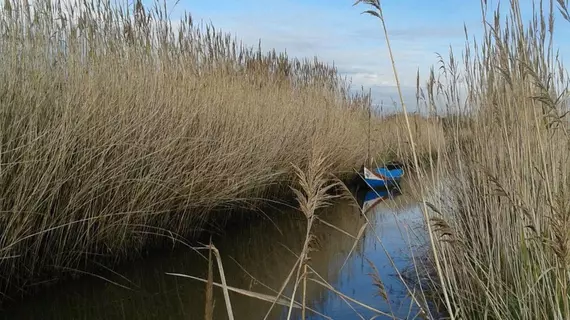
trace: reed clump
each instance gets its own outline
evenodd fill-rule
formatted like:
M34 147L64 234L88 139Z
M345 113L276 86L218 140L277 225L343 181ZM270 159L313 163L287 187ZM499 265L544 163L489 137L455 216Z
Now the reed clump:
M430 253L415 266L421 276L431 278L429 290L422 289L425 296L436 297L449 319L570 319L570 108L567 100L570 84L567 72L554 43L555 21L560 17L563 22L570 22L569 4L566 0L533 1L529 16L518 1L506 2L507 15L498 6L489 19L488 1L481 1L484 34L481 41L472 41L465 28L466 44L461 63L451 50L448 62L441 59L442 76L438 77L432 72L425 88L420 88L426 108L431 111L444 110L441 120L446 139L446 149L438 150L439 160L431 172L443 178L438 191L440 196L428 202L424 196L423 204L429 237ZM381 20L390 53L389 36L379 0L361 0L372 8L368 12ZM407 124L408 137L414 141L412 126ZM418 169L417 174L420 181L429 176ZM417 150L412 150L415 163L419 159ZM393 61L396 82L398 75ZM429 191L426 183L422 193Z
M388 161L400 161L413 167L411 142L414 143L420 158L421 164L426 164L431 159L437 158L438 154L438 150L442 150L446 148L446 134L443 123L439 118L422 115L415 113L408 113L408 119L410 123L410 134L408 134L405 117L403 113L400 112L395 114L384 117L380 117L374 121L371 140L374 150L382 150L380 155L376 155L376 158Z
M0 46L0 183L0 275L0 291L26 293L35 287L35 279L56 279L65 272L83 271L95 262L113 263L132 256L166 236L173 239L199 231L213 209L238 207L276 196L274 192L290 184L295 174L290 165L307 163L314 146L333 156L328 164L331 171L339 174L350 173L367 159L368 95L350 94L350 89L334 69L316 60L292 59L283 54L248 47L212 27L196 24L188 14L177 24L170 20L167 6L158 3L146 9L139 0L129 7L112 6L109 2L6 0L0 12L1 37ZM375 148L374 154L382 154L383 150Z
M450 148L441 159L437 169L447 181L440 200L430 204L430 214L434 228L436 254L430 260L431 266L437 258L443 269L433 288L439 293L447 292L449 299L444 308L452 319L570 319L570 290L569 286L570 264L570 145L568 109L568 76L553 43L554 22L561 10L563 19L569 19L565 1L546 1L534 4L531 21L525 23L520 5L516 1L509 4L509 12L505 18L496 11L485 26L483 41L478 43L467 41L462 68L451 52L449 62L443 65L446 74L441 83L428 82L428 87L443 87L442 96L462 114L445 125ZM460 78L466 87L467 97L460 95ZM483 12L487 13L487 1L482 1Z

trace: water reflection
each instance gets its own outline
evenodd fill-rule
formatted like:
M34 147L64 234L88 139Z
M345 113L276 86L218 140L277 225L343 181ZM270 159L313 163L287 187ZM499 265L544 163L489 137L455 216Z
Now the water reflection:
M367 213L373 210L375 206L380 204L387 200L392 200L401 193L399 188L391 188L387 189L383 188L381 189L367 189L359 192L357 195L358 202L363 212ZM361 193L363 196L358 197Z
M319 213L319 217L326 223L317 223L314 228L316 248L312 253L310 262L316 273L341 292L361 302L385 312L393 312L402 318L407 318L411 301L395 273L392 262L400 269L409 264L408 226L419 223L421 218L414 198L410 193L391 191L357 193L358 204L348 200L341 201ZM39 295L5 311L3 317L7 319L203 319L205 285L199 281L167 275L166 272L181 273L206 278L207 261L195 252L184 249L164 253L126 267L98 276L130 288L126 289L96 277L87 278L52 287ZM248 226L229 231L225 237L218 239L215 243L222 255L227 281L230 286L272 295L279 289L288 275L302 247L306 230L306 222L303 215L292 209L284 209L271 215L271 219L257 219ZM335 319L355 319L360 314L369 320L375 313L353 303L350 306L337 295L311 281L307 283L307 300L310 307ZM271 304L231 292L231 301L236 319L263 319ZM374 271L368 261L374 264L387 290L389 303L380 297L370 275ZM220 289L215 288L214 319L227 319L224 300ZM269 319L286 319L286 307L275 306ZM355 247L355 237L368 219L371 224ZM359 206L366 210L366 218L362 216ZM220 281L215 268L215 281ZM300 312L294 311L295 318L299 318ZM311 315L312 319L322 319L316 315Z

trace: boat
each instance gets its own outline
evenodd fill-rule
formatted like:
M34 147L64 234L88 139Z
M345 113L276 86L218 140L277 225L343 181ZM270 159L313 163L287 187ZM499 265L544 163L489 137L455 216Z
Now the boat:
M382 190L374 189L370 190L366 193L361 201L361 206L362 212L366 213L371 210L379 204L385 201L385 200L392 199L396 196L400 194L399 190L396 188L392 188L390 189L380 189Z
M399 163L390 163L383 166L374 169L370 169L364 166L362 168L362 173L363 179L366 185L370 188L387 188L397 186L399 182L404 174L403 166Z

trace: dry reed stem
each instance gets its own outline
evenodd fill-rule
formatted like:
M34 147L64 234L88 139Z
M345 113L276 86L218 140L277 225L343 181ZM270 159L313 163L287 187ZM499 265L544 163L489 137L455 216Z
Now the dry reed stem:
M340 270L342 270L348 261L350 256L351 256L359 242L364 233L364 232L368 226L367 222L366 224L363 224L358 233L356 237L353 237L354 239L353 245L352 246L344 261L340 268Z
M331 285L319 280L312 278L308 278L312 281L322 286L332 292L343 298L360 306L364 308L374 312L380 315L387 317L391 319L401 319L393 315L379 310L365 304L353 298L352 298L337 290L333 287Z
M208 253L208 273L206 286L205 301L205 317L204 315L205 320L213 320L214 299L213 298L213 273L212 252L211 248ZM210 241L210 247L212 244L211 239Z
M300 264L301 260L302 259L298 259L293 266L285 280L283 282L280 289L277 294L276 299L279 299L283 294L283 292L289 283L295 271L298 264ZM264 320L266 320L269 315L271 311L274 307L277 301L273 301L272 304L266 313ZM293 296L292 294L290 306L294 300L294 294Z
M213 253L216 258L218 268L225 302L229 320L233 320L234 318L233 314L233 310L230 299L228 286L226 280L221 258L220 254L217 248L212 244L207 246L209 251Z
M393 72L398 90L401 106L403 111L411 147L411 151L415 168L419 168L420 164L413 137L406 107L405 101L404 101L394 58L390 43L389 36L386 25L385 18L383 14L382 7L379 0L358 0L355 5L361 2L364 2L372 6L377 10L373 11L368 11L366 12L377 17L381 22L388 50L392 64ZM445 282L442 267L437 256L436 248L433 237L427 214L427 206L424 199L422 201L424 217L428 231L430 241L434 256L436 256L435 263L440 282ZM445 298L445 302L450 310L451 309L451 305L446 286L443 286L443 294ZM418 171L417 174L418 180L420 180L420 175ZM450 319L454 319L453 313Z
M432 288L436 294L449 293L450 304L444 303L450 316L478 319L560 319L570 317L570 302L567 281L570 268L568 261L568 204L560 199L570 199L570 145L568 107L569 77L553 44L556 12L554 1L535 2L528 21L519 2L509 2L506 16L497 9L488 16L487 1L481 1L484 24L483 38L481 42L467 41L461 67L451 50L448 61L441 61L442 76L429 75L428 96L440 98L447 107L444 128L453 147L439 157L448 186L442 189L440 199L429 205L436 236L446 236L431 244L437 248L427 263L443 261L444 281L433 279ZM567 2L559 1L559 9L564 14L567 10Z
M306 291L307 280L306 280L308 276L307 268L307 264L305 264L303 268L304 269L303 271L302 278L303 283L302 302L302 314L301 319L304 320L306 319L306 310L305 312L306 306Z
M307 264L308 269L310 269L311 274L319 278L320 281L331 287L333 286L311 266ZM342 296L338 297L345 302L348 307L354 311L354 313L362 319L364 319L364 318L349 302L349 301ZM285 248L291 253L299 260L300 256L291 251L289 248Z
M400 281L406 289L406 291L412 298L412 302L420 308L419 312L425 315L429 314L420 303L413 291L408 285L402 275L400 271L395 264L391 256L384 245L379 236L374 228L371 229L377 242L381 247L388 258L390 262L392 267L398 276ZM372 225L371 221L366 215L362 208L359 208L359 214L364 218L365 222L359 231L356 237L350 235L354 240L352 247L344 261L340 269L342 269L347 262L358 243L364 232L367 227ZM346 185L340 181L339 184L344 194L355 203L358 203L355 197ZM412 252L412 258L416 257L410 247L410 252ZM395 218L399 223L399 220L395 213L393 213ZM409 240L409 233L405 233L408 237ZM424 297L424 301L428 301ZM400 227L398 223L398 228Z
M391 265L394 271L405 288L407 293L412 297L412 299L421 310L423 310L424 306L422 306L413 291L408 285L402 275L400 270L397 267L392 257L389 253L383 242L374 228L371 228L373 234L377 242L383 250ZM362 211L361 214L365 219L367 225L372 225L370 221Z
M291 306L290 305L291 298L285 296L279 297L260 293L234 287L230 286L226 286L228 290L242 295L257 299L262 301L275 303L285 307ZM166 274L178 277L191 279L207 283L208 280L193 276L179 273L173 273L167 272ZM315 314L327 319L331 319L331 318L309 307L305 307L306 309ZM302 309L302 304L298 302L294 302L293 307L298 309ZM213 282L213 285L222 288L225 286L221 283Z
M309 253L313 239L312 230L313 224L316 218L316 211L321 208L328 206L331 200L336 197L329 194L329 191L337 185L337 183L330 183L326 176L330 166L327 162L327 156L322 156L320 151L315 151L305 171L298 167L294 166L297 176L300 189L292 188L299 204L300 211L305 215L307 220L306 235L300 256L299 255L300 262L298 263L296 280L293 287L292 299L294 299L299 282L302 281L304 285L307 277L306 268L309 258ZM291 317L292 307L290 306L287 317L288 320ZM306 271L301 273L302 267Z

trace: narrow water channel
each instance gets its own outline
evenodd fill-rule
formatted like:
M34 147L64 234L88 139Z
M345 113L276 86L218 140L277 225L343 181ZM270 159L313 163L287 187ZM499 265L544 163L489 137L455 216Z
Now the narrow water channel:
M401 193L379 193L384 197L363 192L357 194L358 202L342 200L319 212L319 217L326 222L314 225L315 245L311 254L310 265L316 273L310 277L322 279L347 296L378 310L394 314L401 319L412 319L417 311L397 275L392 263L401 271L410 265L410 242L417 243L417 234L423 233L421 213L416 199L409 190L414 188L404 185ZM207 277L207 261L195 252L186 248L159 255L109 273L87 276L81 279L54 286L20 304L11 306L0 315L4 319L204 319L205 285L199 281L166 274L179 273L202 278ZM271 219L260 220L235 230L230 230L214 243L222 255L223 266L228 284L233 287L274 296L287 277L301 250L306 230L306 220L302 214L292 209L269 215ZM369 319L377 313L342 297L309 280L306 293L307 306L333 319ZM235 293L229 293L235 319L263 319L272 304ZM228 319L221 289L214 288L214 319ZM371 275L375 271L371 265L375 267L386 289L388 301L381 297ZM287 308L275 304L268 319L287 319ZM356 243L354 237L366 222L360 211L362 206L369 211L365 214L370 223ZM324 319L319 315L308 311L308 319ZM300 319L300 310L295 309L292 319ZM215 281L219 282L218 269L214 268ZM289 296L292 290L286 290Z

